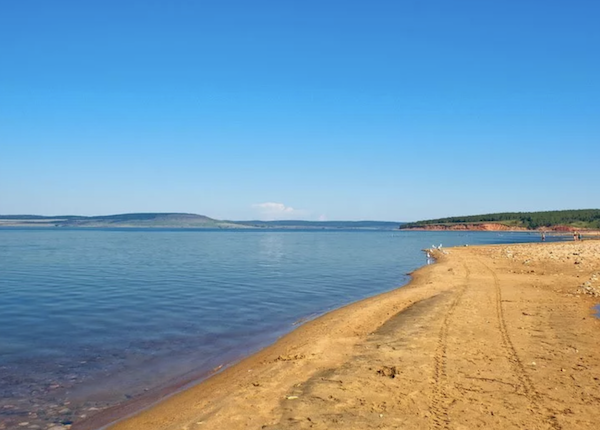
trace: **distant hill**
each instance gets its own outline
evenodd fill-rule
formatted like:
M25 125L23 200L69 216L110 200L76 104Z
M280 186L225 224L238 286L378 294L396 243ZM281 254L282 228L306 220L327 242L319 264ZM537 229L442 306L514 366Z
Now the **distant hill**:
M396 229L403 224L399 222L377 221L313 221L291 220L267 221L237 221L236 223L258 228L277 228L300 229L367 229L390 230Z
M18 215L0 216L0 226L39 227L65 227L128 228L224 228L244 228L236 224L225 221L220 221L201 215L182 213L132 213L115 215L86 217L82 216L50 216Z
M600 209L583 209L581 210L569 210L534 212L512 212L465 216L442 218L403 224L400 229L456 230L545 230L566 231L590 229L600 229Z
M11 227L56 227L107 228L181 228L230 229L268 228L289 229L385 229L390 230L398 228L401 223L393 222L367 221L226 221L213 219L203 215L183 213L132 213L102 216L76 216L72 215L60 216L16 215L0 215L0 226Z

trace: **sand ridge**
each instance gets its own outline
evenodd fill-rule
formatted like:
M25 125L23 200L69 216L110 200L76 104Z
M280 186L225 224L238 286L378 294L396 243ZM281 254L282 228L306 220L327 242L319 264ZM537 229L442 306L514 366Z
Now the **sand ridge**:
M591 315L591 307L600 300L593 294L600 285L600 241L490 246L457 248L436 255L439 263L417 270L408 286L349 305L303 325L268 348L200 384L110 428L117 430L144 429L170 430L221 429L470 429L474 428L595 429L600 419L600 352L597 340L600 321Z

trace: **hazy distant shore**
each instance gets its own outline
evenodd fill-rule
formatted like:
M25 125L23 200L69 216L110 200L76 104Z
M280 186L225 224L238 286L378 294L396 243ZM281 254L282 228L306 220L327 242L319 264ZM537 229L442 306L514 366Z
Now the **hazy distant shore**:
M263 221L257 220L241 221L219 220L202 215L181 213L134 213L103 216L48 216L26 215L0 215L0 227L38 228L42 227L51 228L178 228L203 229L267 229L271 228L284 229L349 229L392 230L397 229L403 223L391 221L315 221L293 220Z
M470 428L482 424L487 428L594 428L600 418L600 411L589 397L599 389L600 353L596 345L600 320L590 317L590 308L600 301L600 241L484 246L434 251L439 263L417 270L410 285L338 309L302 326L264 350L200 384L171 397L157 405L111 427L116 430L190 428L337 429L392 428L428 428L440 422Z

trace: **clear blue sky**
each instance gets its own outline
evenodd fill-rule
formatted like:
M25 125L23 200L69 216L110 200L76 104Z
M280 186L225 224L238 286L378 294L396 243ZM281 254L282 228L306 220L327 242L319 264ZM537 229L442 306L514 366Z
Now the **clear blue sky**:
M4 1L0 6L0 214L101 214L160 211L192 212L225 219L271 218L412 220L443 216L504 211L600 207L600 1L560 0L302 1L165 1L151 0L103 1Z

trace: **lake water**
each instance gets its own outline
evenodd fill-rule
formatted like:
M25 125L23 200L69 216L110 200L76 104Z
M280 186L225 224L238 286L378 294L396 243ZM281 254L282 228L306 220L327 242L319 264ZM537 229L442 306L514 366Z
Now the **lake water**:
M407 273L426 263L421 250L434 244L454 245L540 241L534 233L354 231L212 231L200 230L18 229L0 228L0 429L40 425L76 423L108 407L145 396L162 388L196 379L212 369L260 349L305 320L342 305L401 286L408 281Z

